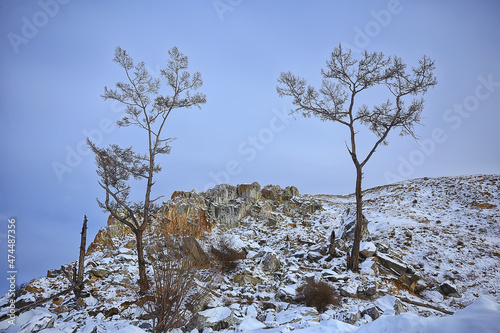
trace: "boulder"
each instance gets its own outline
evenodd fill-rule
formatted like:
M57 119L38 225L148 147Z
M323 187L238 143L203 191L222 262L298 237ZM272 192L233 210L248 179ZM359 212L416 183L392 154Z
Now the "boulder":
M380 317L380 313L378 309L373 305L369 305L368 307L364 309L361 313L361 317L364 317L362 316L367 315L371 317L373 321Z
M227 307L216 307L199 312L195 315L191 321L187 326L188 332L197 329L201 332L205 329L211 329L217 331L228 328L233 325L234 317L232 311Z
M111 272L109 270L102 268L95 268L89 271L90 278L93 280L104 279L106 279L110 274L111 276Z
M269 200L281 202L283 201L283 191L279 185L266 185L262 190L262 197Z
M346 242L351 243L354 239L355 228L356 220L356 209L347 208L344 212L340 217L341 221L340 222L340 227L338 233L339 237ZM369 234L368 227L367 229L368 221L363 214L362 219L361 239L366 238Z
M236 274L233 278L233 282L239 285L240 286L244 286L248 284L249 284L254 286L262 282L262 279L259 278L249 274Z
M413 268L407 263L401 260L397 259L393 256L381 253L377 253L378 262L379 266L379 271L382 273L391 274L397 277L399 281L408 289L413 292L420 278L415 272Z
M237 196L241 198L247 199L253 202L254 203L258 201L260 199L261 195L261 187L259 183L258 182L254 182L251 184L241 184L237 185Z
M436 289L445 296L449 297L453 297L460 298L461 296L454 285L448 282L446 282L442 284Z
M299 192L297 188L294 186L288 186L283 190L282 194L283 200L287 201L292 199L295 196L299 196Z
M360 253L364 258L372 257L376 254L377 250L377 249L374 243L370 242L361 242L360 247Z
M263 271L270 273L273 273L279 270L281 262L280 261L276 255L269 252L262 257L261 263Z

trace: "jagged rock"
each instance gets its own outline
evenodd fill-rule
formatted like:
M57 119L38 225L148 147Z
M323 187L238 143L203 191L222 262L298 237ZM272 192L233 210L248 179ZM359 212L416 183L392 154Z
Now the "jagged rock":
M279 185L266 185L262 190L262 196L266 199L274 201L281 202L283 201L283 191Z
M49 269L47 272L47 273L46 277L49 278L53 278L57 277L60 273L60 271L56 269Z
M187 192L190 195L184 195L180 194L172 200L165 202L157 219L157 227L158 231L165 235L167 234L188 235L199 237L206 231L212 228L212 222L207 212L208 210L206 203L203 197L193 192Z
M414 291L418 281L419 281L420 277L418 276L410 265L404 262L386 254L378 253L377 255L380 273L387 273L395 275L401 283L406 286L409 290Z
M186 236L188 237L183 237L182 244L181 249L180 247L181 252L186 254L190 258L192 258L193 262L198 266L205 266L210 264L210 260L209 255L205 252L201 246L195 238L191 236Z
M356 220L356 209L347 208L344 212L340 217L341 221L340 222L340 226L338 234L339 234L341 239L347 242L351 243L354 239L355 228ZM361 235L361 239L365 238L370 234L367 227L368 221L363 214L362 222Z
M89 271L90 278L94 280L101 279L106 279L112 273L108 270L103 268L96 268Z
M233 279L233 283L234 282L239 285L242 286L249 284L254 286L262 282L262 279L259 278L252 275L246 274L236 274Z
M232 325L234 320L234 316L230 308L224 307L218 307L199 312L195 315L191 321L187 326L188 331L196 329L201 332L205 329L211 329L217 331L228 328Z
M237 198L237 189L235 186L227 184L219 184L213 188L206 191L205 195L209 201L215 204L226 204L233 200Z
M107 222L107 226L100 228L92 243L89 246L86 252L87 257L88 256L95 252L99 251L104 253L118 249L119 242L118 244L117 241L121 240L128 236L133 235L133 233L131 229L125 225L118 221L110 215Z
M289 200L293 198L295 196L299 196L299 192L297 188L294 186L288 186L282 191L283 200Z
M397 298L396 298L394 302L394 304L393 308L395 312L396 315L398 315L407 311L407 310L403 303Z
M199 195L194 190L190 191L174 191L171 196L171 200L173 200L176 198L182 198L187 199L191 198L198 199L199 197Z
M273 273L279 270L281 262L280 261L276 255L269 252L264 255L264 256L261 261L261 263L263 271L270 273Z
M323 258L324 257L321 253L314 251L312 251L307 254L307 259L312 262L317 262Z
M362 316L367 315L371 317L373 321L380 317L380 313L378 309L373 305L370 305L361 312L361 317L364 317Z
M362 317L359 311L355 306L348 311L344 313L340 316L341 321L345 322L345 323L353 325L354 324L359 320L362 318Z
M454 286L449 283L446 282L442 284L436 289L445 296L452 297L460 298L461 296L457 290L455 286Z
M237 196L246 199L248 199L254 203L258 201L260 199L261 195L261 187L259 183L258 182L254 182L251 184L243 184L237 185Z
M377 297L378 293L376 286L372 285L367 287L362 288L358 288L357 293L357 297L361 299L372 300Z
M45 313L47 314L42 314L34 316L25 324L20 328L18 332L21 333L36 333L46 329L49 329L54 327L55 318L51 314Z

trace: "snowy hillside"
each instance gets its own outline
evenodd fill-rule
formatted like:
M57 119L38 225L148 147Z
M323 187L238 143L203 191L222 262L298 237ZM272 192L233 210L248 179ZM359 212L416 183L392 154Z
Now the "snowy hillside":
M234 186L222 184L204 193L175 192L151 226L145 241L149 258L160 258L157 253L178 252L196 259L206 279L198 281L212 289L200 305L189 310L197 313L184 330L195 331L286 332L290 331L325 332L496 332L500 318L500 174L417 179L366 190L363 196L367 230L363 237L360 273L346 271L346 260L351 241L350 229L354 216L354 195L300 195L296 187L262 186L256 183ZM7 332L136 332L151 331L151 321L135 285L138 277L134 235L111 218L86 251L84 293L78 301L69 293L19 315L13 325L7 320L0 322L0 330ZM68 279L60 272L51 269L46 277L31 281L16 302L18 308L68 288ZM302 285L320 281L326 282L335 291L336 302L320 309L308 305L298 297ZM233 266L219 267L217 254L225 247L238 254ZM0 300L3 307L0 315L8 312L8 296ZM332 231L335 235L334 252L329 251ZM156 241L160 234L164 235L161 248Z

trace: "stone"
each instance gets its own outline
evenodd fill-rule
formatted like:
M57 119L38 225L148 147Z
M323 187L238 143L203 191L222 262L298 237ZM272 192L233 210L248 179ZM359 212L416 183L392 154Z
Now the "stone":
M205 192L205 197L211 202L215 204L226 204L233 200L234 200L238 197L237 193L237 189L235 186L227 184L220 184L211 189L210 189Z
M260 201L259 200L261 196L261 187L259 183L258 182L254 182L251 184L241 184L237 185L237 196L242 198L247 199L254 203L258 201Z
M340 238L347 242L351 243L354 239L355 228L356 220L356 209L347 208L343 213L340 218L341 219L338 234ZM366 238L369 234L368 227L368 221L364 215L362 215L362 219L361 238L362 239Z
M281 263L277 256L276 255L269 252L262 257L261 263L263 271L270 273L273 273L279 270Z
M187 330L190 331L197 328L200 332L206 329L211 329L217 331L228 328L233 325L234 316L231 310L227 307L216 307L199 312L193 317L191 321L187 326Z
M375 320L381 316L379 315L381 315L379 311L374 305L370 305L361 312L361 316L367 315L371 317L372 320Z
M357 295L358 298L360 299L369 300L373 300L378 294L378 292L376 286L372 285L365 288L358 288Z
M460 298L461 296L457 290L455 286L454 286L450 283L444 282L446 283L441 284L437 289L439 292L445 296L450 297Z
M198 238L202 236L205 231L211 230L212 226L212 221L208 213L208 208L203 197L193 194L192 196L188 197L179 196L170 201L165 202L157 219L156 224L159 232L160 232L164 235L169 234L186 235L190 235Z
M191 236L186 236L188 237L183 237L182 241L182 245L180 249L182 253L183 253L187 256L192 259L195 264L199 267L208 267L210 264L210 259L209 255L205 252L201 246L195 238Z
M57 277L60 273L60 271L56 269L49 269L47 272L47 278L53 278Z
M360 253L364 258L372 257L376 254L377 250L377 249L374 243L370 242L361 242L360 247Z
M283 191L279 185L266 185L262 190L262 196L266 199L274 201L281 202L283 201L283 197L282 195Z
M109 270L102 268L96 268L89 271L90 278L93 280L104 279L106 279L110 274L111 276L111 272Z
M407 311L407 310L403 303L397 298L395 298L394 304L393 308L395 312L395 315L398 315Z
M262 279L259 278L252 275L246 274L236 274L233 278L233 282L239 285L240 286L244 286L248 284L255 286L256 285L262 282Z
M381 253L377 254L379 269L380 273L392 274L397 277L399 282L400 282L410 291L414 292L418 281L420 280L420 276L417 275L412 267L408 264L401 260L394 258L396 257Z
M283 190L282 194L283 200L285 200L287 201L292 199L293 197L298 196L299 196L299 192L297 188L294 186L288 186Z
M323 258L324 256L320 253L318 252L312 251L307 254L307 259L312 262L317 262Z
M33 316L30 320L21 327L18 332L21 333L36 333L46 329L54 328L55 318L51 314L45 313L46 314L41 314Z

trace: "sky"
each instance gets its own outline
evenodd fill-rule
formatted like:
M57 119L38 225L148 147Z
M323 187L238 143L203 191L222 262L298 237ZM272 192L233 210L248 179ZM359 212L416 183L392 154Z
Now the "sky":
M144 61L151 74L157 77L168 61L168 50L175 46L188 57L190 72L200 71L204 84L199 91L206 94L207 102L201 109L175 110L165 127L167 137L177 138L172 144L172 152L158 161L163 168L152 191L168 200L174 190L203 191L220 183L240 184L257 181L261 184L295 185L302 194L346 194L354 192L355 170L345 147L348 131L340 124L289 115L292 104L290 98L280 98L275 91L280 72L290 71L317 87L322 83L321 71L334 48L340 43L357 57L365 50L401 57L411 68L425 54L435 61L438 84L426 94L422 125L415 128L419 141L393 133L389 137L389 145L378 149L364 169L363 187L368 188L411 178L500 173L500 112L500 3L496 1L348 1L248 0L79 1L71 0L1 0L0 5L0 187L0 294L9 290L8 229L15 228L15 275L17 283L24 283L77 259L83 215L87 215L89 222L87 245L107 220L107 214L98 207L95 199L104 197L95 170L94 158L84 143L87 136L101 147L113 144L140 148L145 141L144 133L130 128L118 128L114 123L124 115L123 107L101 97L105 86L111 87L125 79L123 70L112 61L117 45L126 50L136 62ZM358 144L362 154L372 147L375 137L360 126ZM374 89L361 96L364 104L389 98L384 91Z

